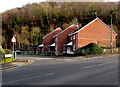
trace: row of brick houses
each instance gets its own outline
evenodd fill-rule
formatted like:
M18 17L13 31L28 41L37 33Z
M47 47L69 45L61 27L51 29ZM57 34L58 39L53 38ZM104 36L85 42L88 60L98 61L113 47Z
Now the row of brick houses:
M116 47L116 36L117 34L107 25L100 19L98 17L83 27L81 28L76 24L74 24L63 30L59 27L45 36L43 38L43 44L42 44L38 46L42 53L43 52L54 52L59 54L64 53L71 53L75 50L80 48L90 43L95 43L103 47L110 47L110 40L111 42L110 36L111 38L110 33L112 33L112 46L115 47Z

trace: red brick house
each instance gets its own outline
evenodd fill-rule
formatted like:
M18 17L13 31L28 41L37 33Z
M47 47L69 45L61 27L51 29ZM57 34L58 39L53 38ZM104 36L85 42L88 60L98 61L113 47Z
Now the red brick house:
M41 45L41 48L43 46L43 52L45 52L49 51L49 45L53 44L54 42L53 36L54 36L60 32L61 31L63 30L59 27L58 28L51 32L45 36L43 38L43 45Z
M70 26L56 35L52 38L54 38L55 45L55 49L56 53L59 53L57 54L62 53L65 51L64 45L69 42L70 38L69 38L68 34L74 31L79 28L78 25L73 24L73 25Z
M71 45L73 49L71 50L70 49L70 47L67 48L67 52L72 51L82 47L90 43L95 43L103 47L110 47L110 33L112 33L112 46L115 47L116 47L116 36L117 34L107 25L100 19L98 17L83 27L77 30L77 31L72 32L67 36L70 36L71 41Z
M53 52L51 51L58 53L58 54L63 53L68 53L73 52L73 51L82 47L89 44L90 43L94 43L98 44L103 47L110 47L110 33L112 33L112 46L115 47L116 47L116 36L117 34L107 25L100 19L98 17L83 27L81 28L78 27L78 25L74 24L70 26L64 30L63 29L63 32L61 28L58 28L52 32L47 35L43 37L43 45L40 46L43 46L43 51L45 52L49 51Z

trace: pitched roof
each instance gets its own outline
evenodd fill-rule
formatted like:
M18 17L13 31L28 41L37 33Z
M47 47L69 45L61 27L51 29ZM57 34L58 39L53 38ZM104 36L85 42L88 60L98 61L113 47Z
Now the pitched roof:
M79 28L78 25L74 24L72 24L72 25L60 32L54 36L52 37L55 38L56 37L68 29L75 26Z
M72 36L70 35L72 34L79 30L80 28L79 26L79 28L73 31L69 34L68 35L68 36Z
M114 31L112 30L114 29L112 29L107 25L100 19L98 17L83 27L78 29L77 30L72 32L69 34L68 35L70 36L75 34L76 33L77 33L92 23L97 20L98 20L103 24L114 33L117 35L118 34Z
M43 44L39 45L37 46L39 47L43 47Z
M54 32L58 30L63 30L59 27L57 28L45 36L42 38L44 38Z
M66 45L69 46L74 45L72 44L74 43L70 42Z
M52 44L48 46L55 46L55 43Z

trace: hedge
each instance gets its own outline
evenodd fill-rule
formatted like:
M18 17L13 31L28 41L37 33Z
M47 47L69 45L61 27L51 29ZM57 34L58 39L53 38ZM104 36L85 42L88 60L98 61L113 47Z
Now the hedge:
M76 54L82 55L93 54L99 54L103 53L103 49L97 44L95 43L91 43L81 48L76 50L75 53Z
M5 54L12 54L12 50L8 49L3 49L5 50Z

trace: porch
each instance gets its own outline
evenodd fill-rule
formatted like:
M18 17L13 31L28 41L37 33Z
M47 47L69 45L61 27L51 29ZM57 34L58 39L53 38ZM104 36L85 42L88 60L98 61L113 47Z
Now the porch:
M64 44L64 49L63 53L66 54L74 54L73 49L73 44L74 43L70 42L66 44Z
M38 52L39 50L38 54L43 53L43 44L39 45L38 46Z

